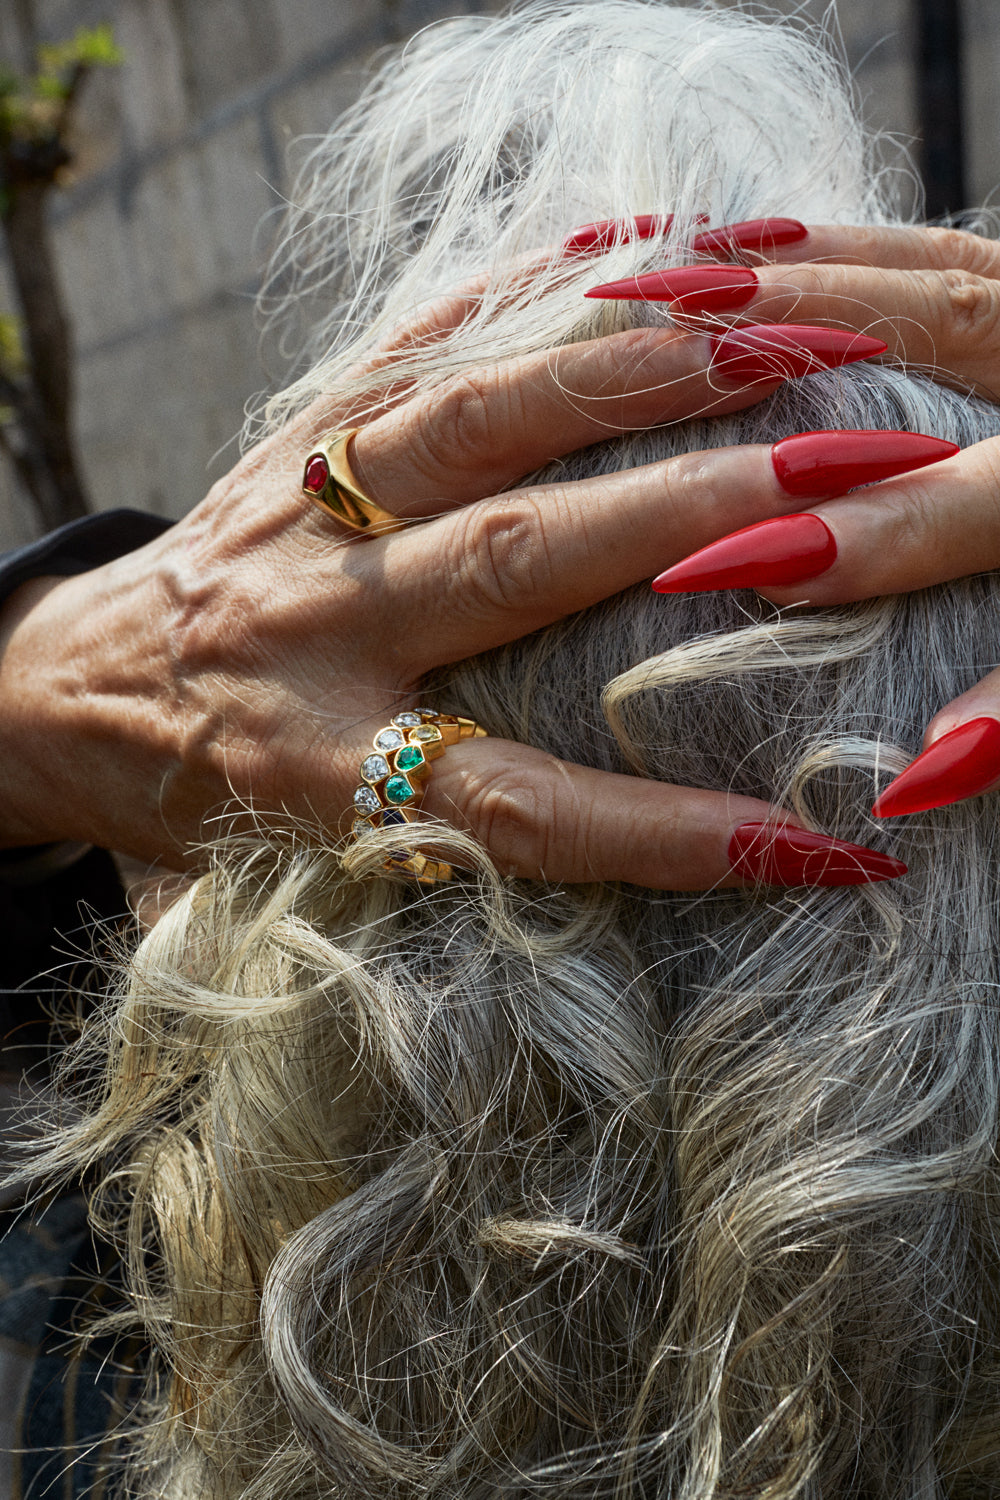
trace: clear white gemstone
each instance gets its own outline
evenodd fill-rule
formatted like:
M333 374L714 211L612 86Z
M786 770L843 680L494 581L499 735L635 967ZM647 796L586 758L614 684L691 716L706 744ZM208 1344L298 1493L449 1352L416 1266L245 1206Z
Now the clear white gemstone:
M388 728L379 733L374 742L378 749L386 752L390 752L400 747L404 742L404 736L398 729Z
M420 713L407 711L394 716L392 723L401 728L409 728L419 726L421 723Z
M368 819L362 818L355 818L352 825L352 833L357 840L369 836L374 830L374 826Z
M375 782L388 776L390 768L388 762L384 756L379 754L373 754L366 757L362 763L360 773L363 779L368 782Z
M365 813L373 813L379 810L382 805L378 796L370 786L362 785L356 789L353 800L356 808Z

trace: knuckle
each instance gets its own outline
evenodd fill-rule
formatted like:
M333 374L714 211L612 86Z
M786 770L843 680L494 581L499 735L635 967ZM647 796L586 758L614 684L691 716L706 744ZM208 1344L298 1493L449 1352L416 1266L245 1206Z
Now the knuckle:
M694 375L703 375L705 366L703 337L678 328L647 327L627 330L598 341L594 349L594 362L588 371L590 398L604 401L614 401L621 397L646 394L661 401L669 392L675 381ZM605 413L617 425L618 415ZM621 422L627 428L631 423Z
M552 375L563 399L569 401L578 413L596 425L592 440L638 426L657 424L678 398L684 381L705 379L704 338L678 328L644 327L624 330L592 341L583 351L577 346L567 346L551 366ZM564 363L568 372L571 359L572 375L564 374Z
M795 265L793 270L783 265L772 267L768 284L780 293L793 294L796 302L803 299L835 299L841 294L845 268L836 264L818 264L804 262Z
M922 566L923 560L932 560L948 553L954 524L954 516L948 507L942 506L940 492L934 487L917 478L907 484L906 494L894 505L884 551L887 559L893 560L893 565L905 569Z
M559 832L557 799L554 779L546 777L515 777L505 768L480 782L473 793L468 809L469 820L479 836L494 857L522 872L549 871L553 855L558 855L561 871L572 854Z
M893 516L890 556L905 559L921 554L932 542L936 526L935 508L926 490L918 485L911 488L905 502L897 507Z
M978 445L978 456L986 491L995 502L1000 504L1000 443L993 441Z
M717 454L710 450L680 455L665 462L665 494L671 509L688 532L693 532L695 524L709 536L723 535L732 522L733 494L732 483L725 484L721 477ZM741 502L745 500L745 495L740 495Z
M925 231L939 267L943 270L955 269L975 272L986 269L994 252L994 247L980 236L969 231L948 227L931 227Z
M632 373L662 349L664 341L664 330L641 327L622 331L595 343L592 352L607 380L621 384L623 373Z
M456 568L463 598L474 613L492 614L516 608L548 587L552 577L552 561L539 505L528 494L521 492L516 495L493 502L487 506L474 507L463 513L463 522L456 530Z
M1000 284L965 270L950 268L936 274L937 285L943 294L944 304L949 325L954 334L962 338L988 339L1000 322Z
M529 780L515 783L503 773L488 778L478 787L471 810L474 821L488 847L499 853L534 843L537 833L546 824L544 800L535 783Z
M443 468L450 472L477 467L494 448L502 414L497 407L507 407L496 381L483 372L471 370L451 379L422 410L418 433L419 445L431 473Z
M992 524L1000 529L1000 445L996 441L980 444L977 451L977 472L979 499L981 505L985 499L992 508Z

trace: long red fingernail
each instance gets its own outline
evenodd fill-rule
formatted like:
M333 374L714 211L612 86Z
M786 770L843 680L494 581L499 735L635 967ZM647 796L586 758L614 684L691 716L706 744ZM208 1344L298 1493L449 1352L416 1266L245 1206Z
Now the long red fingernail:
M835 430L801 433L779 440L770 450L777 481L787 493L798 497L821 498L843 494L854 487L879 481L941 461L958 453L959 445L919 433L875 430Z
M800 221L788 218L771 217L726 225L698 234L691 243L694 253L712 255L730 253L734 250L758 251L765 254L776 247L798 242L808 237L808 229Z
M586 292L586 297L614 300L668 301L679 305L680 310L687 312L725 312L745 306L754 296L758 287L758 278L751 269L733 266L690 266L659 270L601 285Z
M895 858L861 846L803 830L761 822L748 822L735 829L730 840L728 856L732 870L746 880L782 886L841 886L856 885L896 878L906 872L907 866Z
M686 593L738 588L757 588L791 585L813 578L826 571L837 558L837 547L833 534L820 518L809 512L771 519L737 531L689 556L654 579L651 588L660 593Z
M771 324L732 328L714 339L716 352L711 367L713 372L736 384L747 385L785 380L870 358L885 352L887 345L882 341L856 332L792 324Z
M581 226L570 233L563 241L562 250L565 255L596 253L612 248L615 244L647 239L668 233L674 221L674 214L636 215L633 220L608 219ZM705 222L706 215L698 215L696 222Z
M1000 722L995 718L984 716L967 721L939 738L883 791L872 808L873 815L881 818L925 811L980 795L1000 781Z

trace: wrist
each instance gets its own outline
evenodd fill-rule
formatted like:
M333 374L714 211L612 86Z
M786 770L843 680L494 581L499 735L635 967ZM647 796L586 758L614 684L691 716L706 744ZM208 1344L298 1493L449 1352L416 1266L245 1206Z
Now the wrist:
M61 825L60 810L62 801L51 764L57 697L48 669L52 665L46 602L52 593L69 581L48 575L22 583L0 607L0 851L9 850L8 862L16 862L15 850L23 849L30 860L30 847L57 842L72 835Z

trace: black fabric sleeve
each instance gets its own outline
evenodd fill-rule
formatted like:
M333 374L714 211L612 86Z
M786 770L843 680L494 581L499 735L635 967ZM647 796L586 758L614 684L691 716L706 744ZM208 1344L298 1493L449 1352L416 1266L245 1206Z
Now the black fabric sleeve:
M41 1058L45 1043L47 1002L71 986L70 973L89 950L94 923L115 927L127 921L125 897L109 853L79 845L50 844L19 849L0 850L0 1048L3 1054L0 1068L18 1069ZM135 510L117 509L79 519L24 547L0 557L0 608L20 585L36 577L77 575L128 553L163 534L172 522Z
M0 608L18 586L33 578L45 576L68 576L82 573L134 550L162 535L172 523L159 517L129 509L117 509L88 516L69 523L42 538L14 551L0 556Z

